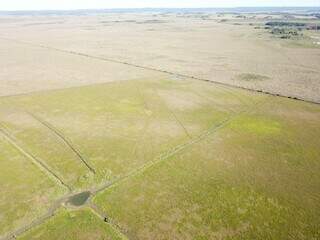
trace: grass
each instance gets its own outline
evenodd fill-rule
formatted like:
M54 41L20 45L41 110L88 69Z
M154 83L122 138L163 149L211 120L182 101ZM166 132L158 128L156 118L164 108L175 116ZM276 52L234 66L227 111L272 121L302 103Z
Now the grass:
M159 164L135 177L103 192L94 199L95 203L102 207L127 233L130 239L166 239L170 238L181 239L314 239L320 238L319 225L320 203L319 178L319 148L320 124L318 120L320 113L317 106L276 98L251 113L242 114L220 131L168 160Z
M101 185L129 175L125 180L121 181L90 199L104 211L124 232L131 239L285 239L319 239L320 192L318 187L320 183L319 143L320 113L319 106L216 85L192 80L173 80L169 79L151 80L142 79L133 81L118 82L4 98L0 102L0 126L10 134L16 143L38 159L42 161L77 192L92 190ZM22 226L49 206L51 201L63 192L47 173L41 171L3 139L2 146L4 154L0 156L0 166L6 169L0 179L6 179L4 199L1 203L0 228L5 233ZM20 239L58 239L62 236L68 239L111 239L120 237L111 225L106 224L84 205L73 211L61 207L54 217L25 233ZM90 171L72 148L74 148L96 171L96 175ZM229 122L208 135L208 129L227 121ZM173 152L153 166L147 165L159 157ZM39 209L33 213L32 208L40 202ZM39 195L47 197L43 203L38 199ZM149 166L140 171L135 171L143 166ZM25 199L32 199L26 205ZM200 137L201 141L194 141Z
M256 101L262 97L252 94L245 94L241 91L224 88L188 80L180 81L167 79L165 80L140 80L97 85L35 94L5 99L2 103L2 111L0 111L0 119L23 145L37 157L42 160L75 189L85 189L106 181L110 181L122 176L151 160L165 151L188 140L206 130L212 125L219 122ZM30 112L51 125L65 136L76 149L81 149L80 153L97 172L95 176L84 166L66 144L53 132L38 121L25 113ZM14 113L7 114L11 109L15 109Z
M81 185L81 179L86 178L90 178L92 174L90 172L81 162L74 152L72 152L68 146L52 131L26 112L24 109L12 107L8 108L4 108L0 110L0 121L3 127L21 147L32 155L37 159L45 164L50 169L56 173L59 177L73 188L79 188Z
M102 220L97 217L91 210L87 209L70 211L66 209L61 209L55 216L42 225L37 227L18 238L20 240L40 239L53 240L57 239L80 240L120 240L125 238L121 235L113 228Z
M266 118L263 116L247 116L245 115L238 118L237 121L231 123L230 126L234 131L244 132L248 132L257 135L276 135L280 134L281 130L281 124L277 121Z
M64 189L57 186L55 182L48 178L45 173L40 171L30 160L25 157L6 140L0 132L0 170L1 187L0 206L0 236L4 235L8 232L11 231L20 226L28 223L32 220L43 214L53 201L64 193Z

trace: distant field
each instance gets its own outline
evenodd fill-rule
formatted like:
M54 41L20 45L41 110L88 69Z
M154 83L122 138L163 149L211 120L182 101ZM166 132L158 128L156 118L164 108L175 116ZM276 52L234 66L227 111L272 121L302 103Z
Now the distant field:
M55 239L65 235L70 239L116 239L122 235L132 239L245 239L282 239L286 236L299 236L303 239L319 238L319 191L320 177L319 148L320 110L318 105L255 93L195 80L166 78L146 79L110 83L2 98L0 102L1 144L3 154L1 177L6 183L4 199L1 203L1 234L22 234L20 239ZM76 207L69 206L69 196L82 191L90 191L90 198ZM30 171L21 171L30 165ZM26 199L30 199L30 204L24 205ZM36 212L31 206L37 206Z
M3 85L0 89L0 95L8 95L39 90L70 87L121 80L142 79L146 74L153 78L162 71L166 71L228 84L319 102L320 83L320 46L317 39L310 38L318 35L318 31L291 29L298 25L320 25L320 20L310 12L303 13L246 13L182 12L169 11L157 13L140 13L136 12L83 14L82 12L72 15L67 13L55 15L45 13L32 15L24 14L20 16L0 15L0 26L3 30L0 36L1 61L3 69L0 73L0 79ZM265 28L269 22L278 22L280 28L285 28L285 34L271 34L272 30ZM245 76L264 76L257 81ZM287 33L297 30L297 36Z

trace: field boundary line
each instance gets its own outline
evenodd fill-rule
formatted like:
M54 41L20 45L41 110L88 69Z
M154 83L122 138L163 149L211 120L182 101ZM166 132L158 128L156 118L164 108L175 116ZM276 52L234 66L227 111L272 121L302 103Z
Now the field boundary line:
M125 80L118 80L103 82L91 83L79 85L72 86L60 87L49 89L42 89L32 91L28 91L14 94L8 95L0 95L0 99L3 98L9 98L16 97L29 96L35 94L52 93L64 90L68 90L77 89L94 86L105 85L112 84L116 84L123 83L134 80L138 80L135 78L131 79Z
M88 162L86 160L82 155L79 150L75 148L71 142L66 138L62 132L61 132L51 124L38 116L30 112L27 112L28 114L45 127L52 132L60 139L64 142L66 146L68 146L71 150L86 167L94 174L96 174L96 172L94 168L90 166Z
M34 164L45 173L45 175L49 176L51 178L56 182L57 182L64 187L68 189L68 191L72 191L72 188L66 183L62 180L62 178L57 175L54 171L50 169L50 167L46 165L43 161L40 160L36 157L30 153L17 143L17 139L16 141L13 136L12 136L4 130L0 128L0 132L10 144L14 147L23 155L32 161L33 165Z
M94 59L121 64L129 66L146 70L159 72L164 73L170 75L186 78L212 83L223 86L237 89L241 89L252 92L275 96L279 97L292 99L296 100L320 105L320 102L314 100L310 100L302 98L302 97L286 95L278 93L275 93L261 89L250 88L229 83L226 83L210 79L203 78L189 75L181 73L176 73L168 70L158 69L153 67L140 65L133 63L128 62L110 58L97 56L84 53L78 52L71 50L66 50L40 44L36 44L29 42L4 37L0 37L0 39L8 41L17 42L15 43L23 44L55 51L70 54L84 57Z

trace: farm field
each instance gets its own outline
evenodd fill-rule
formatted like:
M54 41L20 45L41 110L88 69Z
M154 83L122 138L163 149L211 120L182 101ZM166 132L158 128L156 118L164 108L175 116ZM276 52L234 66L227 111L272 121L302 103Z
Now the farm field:
M68 211L62 208L54 217L44 224L40 226L35 228L31 231L20 237L18 239L24 240L33 239L57 239L61 238L61 234L63 233L64 238L72 240L86 239L109 240L123 240L127 239L110 226L105 223L89 209L78 210Z
M171 148L180 144L226 119L236 112L243 110L260 97L255 94L247 94L238 90L234 91L224 87L210 87L206 84L188 80L140 80L120 82L49 92L12 97L3 99L0 104L0 119L7 132L15 138L24 147L30 150L35 157L41 161L61 179L60 183L65 183L70 190L77 189L115 179L133 170Z
M14 15L0 13L0 160L0 240L42 240L65 239L69 240L160 239L196 240L285 239L320 239L320 65L320 49L316 42L319 34L316 30L301 30L298 35L291 29L265 28L270 19L281 25L289 17L285 14L147 13L41 13ZM291 14L289 25L301 21L310 25L318 23L318 18Z
M320 164L317 159L319 139L319 109L310 107L307 111L306 106L276 99L269 99L263 105L248 113L241 114L219 131L208 136L148 170L115 186L96 196L94 200L127 234L130 239L280 239L288 237L306 239L318 239L320 235L319 228L320 221L319 216L319 170ZM308 121L303 115L293 117L293 108L309 115ZM306 123L310 129L302 127Z
M169 77L161 79L124 81L2 98L0 116L3 147L17 151L16 144L49 169L37 166L65 194L55 195L55 202L45 205L52 215L41 222L21 232L22 239L45 239L49 236L56 237L66 232L60 225L71 224L69 239L77 239L79 232L73 229L90 222L88 233L101 229L100 225L108 224L130 239L165 239L171 236L182 239L231 237L237 239L252 237L259 239L283 237L287 234L309 238L318 236L319 214L319 166L318 155L320 110L318 105L255 93L191 79L173 79ZM80 212L68 208L67 198L81 191L90 191L89 200L75 208ZM25 224L18 224L13 227L4 229L3 233L14 232ZM98 233L112 238L113 231L108 229ZM94 210L101 216L91 216ZM38 188L44 192L45 185ZM103 223L106 216L109 223ZM35 215L26 218L36 219Z
M320 45L314 44L319 40L310 38L318 35L316 31L308 31L304 37L292 39L282 39L269 33L271 30L265 28L268 21L286 21L307 23L320 25L319 19L290 14L235 14L160 12L152 13L148 12L142 13L96 13L52 14L40 13L31 15L27 13L19 15L0 14L0 26L3 30L0 35L0 51L2 56L1 63L4 67L0 74L3 84L0 95L9 95L9 93L68 87L119 80L125 80L144 77L145 71L141 72L136 66L162 70L228 84L319 102L320 54ZM99 58L108 62L102 64ZM243 78L244 74L251 77ZM115 62L127 64L115 64ZM29 84L23 84L27 80Z
M33 164L32 160L16 148L8 138L3 133L1 128L0 143L0 151L1 149L0 162L1 172L0 174L1 180L0 223L0 236L2 236L6 233L29 223L30 219L34 219L44 214L56 198L66 193L66 189L56 184L55 179L47 177L44 169Z

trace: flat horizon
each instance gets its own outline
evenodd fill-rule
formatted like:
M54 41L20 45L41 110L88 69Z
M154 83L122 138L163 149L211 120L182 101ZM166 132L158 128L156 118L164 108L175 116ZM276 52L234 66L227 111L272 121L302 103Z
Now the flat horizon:
M4 9L5 10L0 9L0 12L22 12L41 11L72 11L101 10L138 10L167 9L220 9L263 9L267 8L272 9L293 9L320 8L320 5L316 6L296 6L292 5L294 6L246 6L224 7L121 7L99 8L76 8L54 9L24 9L18 9L14 10Z

